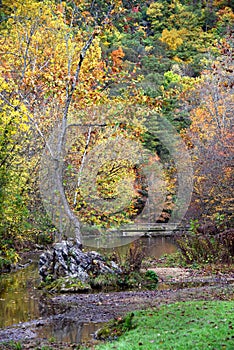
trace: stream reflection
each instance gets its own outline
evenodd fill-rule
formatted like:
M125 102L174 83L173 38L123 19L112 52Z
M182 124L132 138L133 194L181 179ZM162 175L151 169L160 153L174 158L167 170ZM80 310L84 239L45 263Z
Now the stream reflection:
M25 322L45 316L45 314L53 314L53 310L50 310L46 303L46 299L41 291L37 289L40 280L38 272L38 262L34 261L33 263L18 271L0 275L0 328L4 328L21 322ZM169 254L175 252L177 249L172 238L160 237L142 237L141 240L143 248L147 256L153 256L157 259L164 254ZM116 248L102 249L98 249L97 247L91 248L91 243L87 249L94 249L101 251L111 252L114 249L119 251L120 255L126 255L129 248L127 237L114 238L119 239L119 243L123 244ZM84 324L81 328L83 333L87 327ZM70 322L69 328L72 334L72 325ZM77 329L77 322L73 327ZM34 260L38 258L35 255ZM63 330L60 331L64 333Z
M177 251L176 245L172 237L141 237L139 240L141 244L146 256L151 256L158 259L165 254L171 254ZM111 242L108 243L114 244L115 248L99 248L99 242L97 239L95 242L94 238L86 238L85 242L88 246L89 249L96 249L101 252L105 253L109 253L113 251L117 251L121 256L125 256L127 254L130 245L132 241L132 238L126 237L118 237L110 238Z
M40 316L38 301L38 297L40 296L41 292L37 290L36 286L39 281L38 266L38 262L33 262L28 266L18 271L0 275L0 328L6 327L21 322L25 322L31 320Z
M72 320L66 318L58 322L43 327L41 331L38 332L39 337L47 338L54 338L58 341L72 343L79 343L84 342L90 339L93 334L104 324L100 322L94 323L95 322L83 323L75 322Z

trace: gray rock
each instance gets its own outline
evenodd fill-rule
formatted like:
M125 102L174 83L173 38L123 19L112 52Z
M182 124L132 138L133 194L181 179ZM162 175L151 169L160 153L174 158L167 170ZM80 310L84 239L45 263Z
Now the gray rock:
M46 281L47 277L50 276L54 280L63 277L70 277L79 279L82 282L88 282L91 276L97 276L100 274L110 273L114 274L117 273L121 273L121 269L113 261L107 262L105 258L97 252L93 251L89 252L85 252L81 250L79 245L74 241L69 240L54 244L51 249L41 254L39 262L39 273L41 277L42 281Z

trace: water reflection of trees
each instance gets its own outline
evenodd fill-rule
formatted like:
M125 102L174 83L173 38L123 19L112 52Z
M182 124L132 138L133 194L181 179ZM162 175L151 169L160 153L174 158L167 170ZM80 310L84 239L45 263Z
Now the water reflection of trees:
M48 317L52 315L64 313L67 309L68 306L53 303L51 299L43 294L42 291L37 290L36 286L39 282L38 268L37 263L33 263L25 268L9 274L4 274L0 276L0 308L1 312L0 317L0 328L9 326L15 323L24 322L40 317ZM147 256L153 256L158 257L163 254L173 252L177 250L172 238L158 237L146 237L141 239L143 247ZM126 255L130 246L123 244L120 247L114 248L119 250L120 255ZM107 249L103 249L103 251L108 253ZM109 253L113 251L113 247L109 251ZM122 241L126 238L122 237Z
M38 292L35 288L39 277L38 274L37 263L33 263L28 267L9 274L3 274L0 278L0 307L1 311L0 320L0 328L5 327L11 325L15 323L24 322L39 316L38 301Z
M43 327L39 332L39 336L50 338L52 337L59 341L78 344L85 341L90 340L92 334L93 334L100 328L103 323L89 322L85 323L74 320L68 317L62 317L58 320L54 321L47 325Z

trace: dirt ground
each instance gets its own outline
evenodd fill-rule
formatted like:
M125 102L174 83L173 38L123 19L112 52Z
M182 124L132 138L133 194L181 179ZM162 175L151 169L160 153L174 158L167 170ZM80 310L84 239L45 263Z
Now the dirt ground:
M213 283L218 282L225 283L232 283L234 280L234 269L231 269L227 272L222 272L218 268L217 271L201 270L189 268L169 267L153 267L149 269L152 270L158 275L160 283L171 283L178 284L185 283L190 284L209 283Z
M7 344L2 342L14 341L23 343L22 349L41 349L47 345L51 349L74 349L78 344L49 341L41 336L43 328L50 326L55 327L59 325L64 329L68 325L70 321L80 324L90 322L105 322L113 318L121 316L127 312L145 308L158 307L162 304L171 303L178 301L197 300L234 300L234 271L232 270L227 273L222 273L218 272L209 274L196 270L180 268L172 268L158 267L153 269L159 277L158 290L148 291L139 289L136 291L98 293L96 294L67 294L49 297L45 297L43 307L41 319L0 330L0 350L13 349L12 345Z

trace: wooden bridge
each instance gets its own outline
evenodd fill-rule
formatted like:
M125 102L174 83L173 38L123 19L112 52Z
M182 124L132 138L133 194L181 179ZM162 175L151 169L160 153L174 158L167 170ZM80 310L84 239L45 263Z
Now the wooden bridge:
M184 226L179 225L172 223L148 223L144 224L137 224L129 225L125 227L124 226L117 230L110 231L110 234L117 234L120 236L138 236L136 235L143 236L168 236L173 235L176 233L174 232L183 231L187 231L188 227L184 225Z

